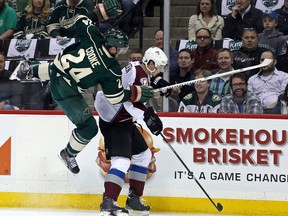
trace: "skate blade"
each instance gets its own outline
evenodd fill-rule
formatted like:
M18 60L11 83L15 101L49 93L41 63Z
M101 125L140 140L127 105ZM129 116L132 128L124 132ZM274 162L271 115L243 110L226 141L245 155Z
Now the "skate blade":
M150 215L150 211L138 211L130 209L126 209L129 211L129 216L149 216Z
M67 169L75 176L78 176L76 174L71 171L68 167L67 162L66 164L65 160L63 160L60 154L57 155L58 157Z
M112 212L108 211L102 211L104 212L100 212L100 216L129 216L129 214L127 213L120 212L116 212L110 211Z

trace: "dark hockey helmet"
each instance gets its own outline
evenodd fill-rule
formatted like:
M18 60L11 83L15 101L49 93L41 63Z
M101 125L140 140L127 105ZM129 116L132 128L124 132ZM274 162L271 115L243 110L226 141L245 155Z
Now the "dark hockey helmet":
M112 28L105 34L106 42L106 46L109 47L116 47L118 53L126 53L129 47L129 41L128 37L124 32L117 28Z

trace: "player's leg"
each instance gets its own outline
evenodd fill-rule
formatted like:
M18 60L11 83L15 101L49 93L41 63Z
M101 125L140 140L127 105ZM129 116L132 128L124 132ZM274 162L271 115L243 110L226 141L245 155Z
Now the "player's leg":
M131 123L108 123L100 119L99 124L100 129L104 137L106 157L107 160L111 159L111 166L105 177L104 187L105 191L103 195L103 201L100 206L101 216L113 214L111 215L129 215L127 209L120 207L116 203L125 181L125 177L130 165L131 147L131 137L130 133Z
M131 214L150 215L150 206L145 205L142 200L141 197L143 194L144 189L147 177L149 163L150 163L152 155L150 150L147 145L142 135L134 125L133 131L132 142L132 155L130 168L128 178L129 176L129 192L128 197L126 201L126 207Z
M69 170L75 174L76 174L80 171L77 163L75 158L84 148L97 133L98 129L95 118L93 117L92 112L88 105L81 94L75 89L74 89L64 81L64 79L60 77L53 77L51 80L51 93L54 100L60 107L64 111L67 116L76 127L72 132L70 139L66 147L60 153L61 158L66 165Z

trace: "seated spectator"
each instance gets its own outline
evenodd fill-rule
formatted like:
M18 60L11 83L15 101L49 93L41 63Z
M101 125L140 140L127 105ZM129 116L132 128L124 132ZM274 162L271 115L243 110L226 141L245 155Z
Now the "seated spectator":
M217 15L214 3L214 0L199 0L197 6L197 8L196 15L192 15L189 20L188 29L188 39L191 40L196 40L196 36L195 33L198 29L202 28L206 28L210 30L212 39L217 40L221 40L222 38L222 30L224 26L224 21L222 17L218 15Z
M279 97L277 107L278 109L276 110L280 110L280 112L278 111L279 112L275 111L272 113L275 113L288 114L288 86L287 84L284 91Z
M221 100L221 98L210 90L209 91L210 84L210 80L205 81L197 82L195 84L195 91L188 94L184 97L180 103L179 107L178 112L183 112L202 113L217 113L218 111ZM204 69L200 69L196 71L195 72L195 79L199 79L204 77L208 77L212 75L213 74L209 71Z
M14 37L14 38L23 39L34 39L34 38L38 39L49 38L49 36L46 29L47 22L50 10L50 4L49 0L41 0L43 1L35 0L29 0L29 4L26 8L25 12L21 13L21 14L17 22L17 26L15 30Z
M217 51L217 63L220 69L217 73L218 74L219 74L234 70L232 66L233 62L234 59L233 54L228 48L222 48ZM227 94L229 94L231 90L229 80L230 76L229 75L227 76L222 76L211 80L210 89L212 92L216 94L222 98Z
M129 57L129 61L142 61L143 57L143 55L144 55L142 50L140 49L132 49L130 52Z
M257 9L251 5L251 0L236 0L236 4L232 7L232 12L224 18L224 27L222 32L223 38L230 38L236 40L241 40L241 35L243 35L243 30L246 28L252 28L256 29L256 32L259 33L263 31L262 19L262 15L263 13L261 10Z
M170 44L169 55L170 56L169 70L171 71L175 70L177 67L177 53L178 53L176 49L172 48ZM164 32L162 29L158 29L154 34L154 43L156 47L158 47L163 50Z
M170 83L173 84L180 83L188 81L193 80L195 79L194 72L193 64L194 62L194 58L191 50L186 48L182 49L178 52L178 61L177 59L178 66L177 70L173 71L170 71ZM177 102L178 103L181 101L184 96L191 92L195 91L194 85L185 85L181 87L175 87L172 92L171 97L173 97Z
M53 11L52 12L48 22L47 29L49 35L54 38L59 38L65 37L72 38L77 37L77 31L76 31L74 23L75 23L76 15L81 15L85 14L93 9L93 5L91 1L89 0L62 0L62 1L56 4Z
M230 76L230 86L232 90L231 94L228 94L222 98L219 110L219 113L239 113L258 114L263 113L263 108L260 101L258 97L252 93L248 91L247 85L248 81L247 76L243 73L237 73Z
M266 51L261 54L260 62L262 62L266 59L273 59L272 63L267 66L261 68L260 72L249 78L248 83L248 89L253 93L259 98L264 109L264 113L271 113L273 109L277 103L279 95L283 93L288 82L288 74L282 71L277 70L275 66L277 62L276 57L274 53L270 51Z
M288 0L284 0L284 2L283 6L275 11L278 16L278 24L277 26L278 30L284 34L284 37L287 41L288 39Z
M164 111L163 106L163 97L160 92L156 92L154 97L150 99L147 103L147 105L153 107L153 109L157 112L162 112ZM169 112L177 112L178 110L178 102L171 97L168 97L167 100L168 100Z
M16 12L14 9L7 5L5 0L0 0L0 40L8 39L12 38L17 22L17 17Z
M260 33L258 37L260 45L261 44L267 45L272 48L271 49L277 56L286 54L287 50L287 43L283 36L283 33L278 31L276 27L278 23L278 18L277 14L273 11L265 11L262 18L263 24L264 29L262 33Z
M12 105L11 104L10 99L16 99L16 96L18 101L19 97L16 95L15 95L8 93L14 90L6 89L6 93L2 91L0 95L0 110L15 110L13 109L17 108ZM0 86L3 85L3 82L12 82L10 83L14 82L9 80L9 79L12 73L12 72L5 69L5 63L6 57L4 53L5 52L0 52ZM10 85L6 85L4 86L8 86Z
M214 75L219 69L216 58L217 51L211 47L211 43L212 39L211 36L211 32L208 30L210 29L202 28L196 31L196 39L197 47L196 49L192 51L193 57L194 55L194 69L196 70L202 68L200 69L205 69L211 71Z
M29 1L30 0L7 0L8 5L13 8L16 12L18 17L19 17L21 13L25 11L25 7L28 5Z
M138 27L142 25L143 27L143 20L144 22L142 11L141 4L140 0L122 0L121 2L123 13L123 14L128 13L123 20L119 25L119 28L123 30L129 38L133 38L138 29Z
M239 50L233 51L234 58L234 62L233 65L234 69L239 69L243 68L260 64L260 57L262 52L267 50L266 48L262 47L259 46L258 35L255 29L251 29L247 28L249 29L244 29L242 37L242 43L243 45ZM255 74L260 70L258 69L248 71L244 72L248 78Z

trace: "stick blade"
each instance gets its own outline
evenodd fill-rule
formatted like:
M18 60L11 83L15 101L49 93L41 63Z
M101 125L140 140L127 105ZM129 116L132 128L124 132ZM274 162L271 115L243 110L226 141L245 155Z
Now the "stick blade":
M219 212L221 212L223 210L223 206L219 203L218 202L216 207Z
M273 60L271 59L263 59L265 60L261 63L261 67L269 65Z

